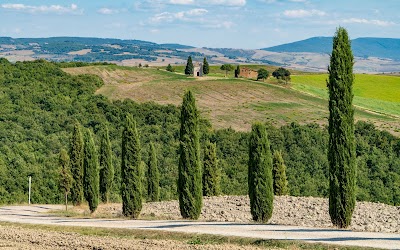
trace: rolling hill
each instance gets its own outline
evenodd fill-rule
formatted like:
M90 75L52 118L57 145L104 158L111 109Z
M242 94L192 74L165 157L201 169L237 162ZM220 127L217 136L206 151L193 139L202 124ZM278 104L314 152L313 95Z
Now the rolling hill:
M229 48L196 48L191 46L172 43L160 44L138 40L124 40L108 38L73 37L25 38L0 37L0 56L5 58L12 62L21 61L29 61L37 59L43 59L53 61L68 61L91 62L105 61L124 66L136 66L140 64L153 66L184 65L189 55L196 62L201 62L205 56L211 64L257 64L282 66L303 71L320 72L326 72L332 44L331 37L316 37L296 42L263 49L250 50ZM356 59L354 68L356 72L363 73L400 72L400 39L378 38L360 38L353 40L353 48Z
M105 83L96 93L101 94L113 100L131 99L140 103L151 101L161 104L167 104L180 105L183 92L187 89L191 89L196 95L198 104L203 115L212 122L215 128L231 128L241 131L248 131L255 120L268 121L278 126L295 122L303 124L314 122L322 125L326 125L328 116L326 91L324 87L326 75L309 75L294 71L292 87L279 85L274 79L264 82L245 79L236 79L232 77L224 78L224 72L219 70L217 66L212 66L209 77L197 78L190 78L178 73L172 73L153 68L143 69L132 67L112 66L95 66L63 69L68 73L75 75L88 74L93 74L101 77ZM393 95L387 96L387 92L396 92L400 87L400 78L393 76L387 86L392 88L386 92L380 87L376 86L376 82L380 82L384 85L388 77L382 76L363 75L356 75L356 79L363 77L364 84L359 83L356 87L355 98L357 107L356 112L356 120L372 121L377 127L388 130L395 134L400 132L400 116L399 101L393 99ZM374 92L379 94L374 97L370 94ZM182 68L178 68L178 72L184 71ZM377 88L381 88L381 91L376 92ZM274 70L268 66L268 70Z
M352 46L353 52L356 57L368 58L369 57L386 58L394 60L400 60L400 39L384 38L370 38L359 38L352 40ZM332 37L314 37L308 39L291 43L276 46L262 49L264 50L274 52L298 52L321 53L330 53L332 49Z

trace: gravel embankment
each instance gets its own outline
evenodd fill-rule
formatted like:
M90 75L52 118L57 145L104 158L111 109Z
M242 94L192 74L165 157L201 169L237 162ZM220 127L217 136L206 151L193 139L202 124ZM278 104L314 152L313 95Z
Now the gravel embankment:
M273 215L269 223L274 224L314 227L332 228L328 211L328 199L323 198L282 196L280 197L275 197ZM380 203L362 202L357 202L350 229L357 231L381 232L400 233L400 207L392 206ZM204 198L204 203L201 216L199 220L205 221L244 222L252 222L250 213L249 200L247 196L220 196L216 197ZM142 210L141 217L146 219L150 218L167 219L181 219L179 209L179 205L177 201L161 202L145 203ZM115 216L121 216L121 204L111 204L107 205L100 205L98 209L98 214L112 214Z

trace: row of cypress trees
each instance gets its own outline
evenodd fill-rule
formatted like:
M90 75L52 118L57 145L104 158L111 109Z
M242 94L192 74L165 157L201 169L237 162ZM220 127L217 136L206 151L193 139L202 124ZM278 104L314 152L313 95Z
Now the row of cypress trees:
M95 211L99 203L100 194L103 202L108 202L109 198L109 194L112 187L114 172L111 155L111 147L107 127L102 130L100 152L100 159L97 152L92 133L90 129L85 129L84 134L82 134L80 123L75 122L70 144L69 159L67 159L68 156L64 150L61 150L60 154L61 176L63 185L61 186L65 192L67 206L67 195L70 188L71 200L74 205L80 205L85 197L91 212ZM64 163L69 160L69 164ZM72 186L69 188L69 183Z
M329 146L328 151L330 190L329 199L329 211L332 223L341 228L349 227L355 204L355 165L354 116L352 85L354 80L353 69L353 57L349 38L346 29L339 27L333 39L333 50L330 58L329 77L327 84L329 92ZM211 173L209 167L216 162L215 149L215 144L206 144L204 172L208 174L203 175L200 161L199 126L199 115L193 94L189 91L184 95L181 111L181 120L179 154L178 190L180 211L183 218L196 219L200 216L202 205L203 194L216 194L220 191L212 185L212 180L218 180L218 174ZM287 182L285 178L283 161L280 152L275 152L273 161L265 126L260 123L255 123L252 127L249 144L248 181L251 212L254 220L264 222L268 221L272 215L274 190L278 194L287 194ZM71 193L74 204L79 204L82 200L82 193L88 201L90 209L94 211L98 203L98 185L93 183L98 183L98 167L96 151L91 132L86 130L84 143L77 124L74 129L70 151L71 167L74 178ZM128 115L122 138L122 161L121 170L122 176L121 191L123 203L123 214L135 218L139 215L142 205L142 195L140 141L135 121ZM154 146L151 146L149 171L153 171L151 166L157 165L154 152ZM158 186L154 183L149 182L148 190L153 190L156 198ZM149 176L153 176L156 181L158 173L149 172ZM65 154L60 158L60 162L64 161ZM273 173L277 181L273 182ZM82 192L82 184L86 192ZM109 175L105 171L104 176Z

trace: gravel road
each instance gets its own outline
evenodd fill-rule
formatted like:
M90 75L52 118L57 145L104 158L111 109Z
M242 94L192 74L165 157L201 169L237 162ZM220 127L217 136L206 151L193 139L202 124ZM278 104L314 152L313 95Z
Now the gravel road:
M327 214L323 211L313 211L320 207L314 208L319 200L323 204L326 200L318 198L306 198L284 197L278 203L275 199L274 215L271 222L280 224L260 224L250 223L248 215L245 220L239 215L247 213L248 205L245 196L223 197L213 198L217 201L226 200L219 203L218 208L208 205L212 199L206 199L201 221L169 220L141 220L64 218L46 214L46 211L63 208L60 206L51 205L15 206L0 207L0 221L6 221L23 223L78 226L138 229L162 230L178 232L201 233L269 239L289 239L332 244L367 247L373 247L391 249L400 249L400 235L398 230L399 222L399 211L397 207L378 204L357 203L357 209L361 209L367 205L368 211L360 212L353 217L355 222L358 217L375 219L382 217L381 221L386 223L375 224L379 228L394 224L389 229L385 228L381 231L393 231L397 233L362 232L347 230L338 230L330 227L324 219L319 220L322 226L316 227L306 221L312 221L315 214ZM161 213L165 211L177 213L170 208L177 206L177 202L149 203L145 205L142 216L159 216L155 212ZM103 210L112 210L116 215L120 212L117 204L109 206L103 206ZM296 214L286 208L291 206L295 207ZM360 221L360 231L368 229L368 225L361 226ZM163 216L175 219L173 214L163 214ZM207 214L217 217L211 222ZM303 214L302 210L307 211L311 210L307 217ZM301 224L298 226L290 226L286 224ZM225 218L226 222L221 222L221 218ZM234 218L238 222L229 222ZM237 207L233 211L232 207ZM372 208L368 206L377 206Z

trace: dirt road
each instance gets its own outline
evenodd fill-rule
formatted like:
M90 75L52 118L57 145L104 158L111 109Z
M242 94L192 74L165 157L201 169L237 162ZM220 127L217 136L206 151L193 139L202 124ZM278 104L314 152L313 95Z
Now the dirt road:
M112 219L99 219L65 218L53 216L45 213L49 211L57 209L62 209L62 206L54 205L33 205L31 206L8 206L0 208L0 221L34 224L77 226L133 229L152 230L163 230L167 231L235 236L265 239L274 239L297 240L312 242L332 244L354 246L383 248L390 249L400 249L400 234L379 233L369 232L355 232L348 230L342 230L288 226L266 224L211 222L198 222L181 220L167 221L124 220Z

